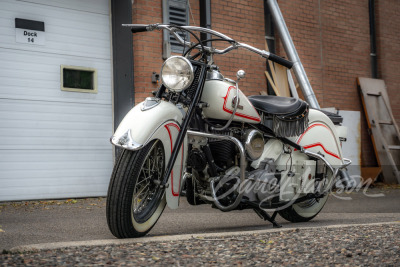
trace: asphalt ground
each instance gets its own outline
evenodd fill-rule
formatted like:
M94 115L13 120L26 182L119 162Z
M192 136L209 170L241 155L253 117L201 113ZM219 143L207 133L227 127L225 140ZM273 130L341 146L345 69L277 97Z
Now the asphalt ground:
M0 203L0 251L6 252L18 247L35 244L68 242L69 246L89 244L98 241L97 245L106 243L111 244L119 241L111 235L107 226L105 214L105 198L89 198L84 199L52 200ZM283 225L283 229L309 227L317 229L322 227L336 225L393 222L400 221L400 186L381 186L381 187L369 189L365 192L363 190L332 194L322 212L310 222L294 224L286 221L278 216L277 221ZM165 237L186 234L193 235L207 233L242 232L272 229L271 224L262 220L252 211L237 211L224 213L214 209L207 205L191 206L182 197L180 209L175 210L166 209L157 224L152 230L147 237L154 238L158 236ZM85 241L86 243L75 243L78 241Z
M262 230L250 232L232 232L209 234L170 236L143 238L132 240L117 240L120 242L85 245L83 244L60 248L45 246L25 252L14 251L6 254L0 254L0 266L148 266L294 266L400 266L400 223L378 223L376 224L327 226L314 228L278 229Z

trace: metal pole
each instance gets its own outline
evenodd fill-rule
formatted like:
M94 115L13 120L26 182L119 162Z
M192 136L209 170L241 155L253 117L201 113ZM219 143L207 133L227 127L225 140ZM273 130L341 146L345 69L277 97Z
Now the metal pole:
M375 0L369 0L369 14L370 34L370 47L371 65L371 72L372 78L378 78L377 65L377 56L376 41L375 20Z
M266 0L271 13L275 24L282 41L283 46L290 61L294 62L293 69L295 75L305 98L305 99L313 109L314 108L319 109L320 107L317 100L307 76L298 54L283 17L276 0Z
M201 0L203 1L199 1L200 7L200 27L211 29L211 0ZM205 33L201 33L200 36L201 36L201 40L211 39L211 34ZM207 43L206 45L209 46L211 45Z

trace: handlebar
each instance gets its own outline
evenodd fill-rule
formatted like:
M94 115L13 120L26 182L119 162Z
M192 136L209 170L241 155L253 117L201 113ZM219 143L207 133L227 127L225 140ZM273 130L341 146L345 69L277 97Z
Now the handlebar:
M147 31L147 29L148 25L144 25L136 24L137 25L132 25L131 27L131 31L132 33L143 32Z
M268 59L276 63L284 66L288 68L289 69L291 69L294 63L294 62L287 60L286 59L276 55L272 53L271 52L268 58Z
M237 42L231 38L223 34L213 30L206 28L199 27L193 26L178 26L158 24L122 24L122 26L129 27L131 28L132 33L157 30L168 30L175 38L179 42L183 45L191 46L195 44L184 40L177 34L177 31L184 30L195 31L204 33L208 33L223 39L234 44L222 50L211 47L197 45L196 48L205 50L211 54L223 54L227 53L232 50L239 48L244 48L248 50L258 54L265 58L270 60L276 63L284 66L290 69L294 63L281 57L267 51L258 49L254 47L244 43Z

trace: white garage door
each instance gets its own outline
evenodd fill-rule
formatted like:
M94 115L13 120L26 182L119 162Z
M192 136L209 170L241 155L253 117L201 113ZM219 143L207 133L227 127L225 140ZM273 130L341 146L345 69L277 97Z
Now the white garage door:
M54 198L63 198L97 196L105 196L112 167L112 148L108 140L112 133L112 109L111 92L112 84L109 0L0 0L0 201ZM98 93L89 93L62 91L60 69L61 65L85 67L97 70ZM15 18L43 22L45 30L39 43L18 43Z

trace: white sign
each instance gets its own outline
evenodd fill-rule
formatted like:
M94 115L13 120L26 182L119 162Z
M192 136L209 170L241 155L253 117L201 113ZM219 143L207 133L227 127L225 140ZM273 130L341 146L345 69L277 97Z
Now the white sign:
M46 42L45 36L45 32L43 31L39 31L26 29L16 28L16 42L21 43L25 43L35 45L45 45L45 40Z

